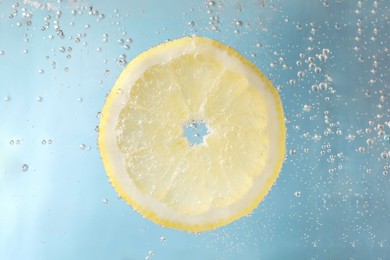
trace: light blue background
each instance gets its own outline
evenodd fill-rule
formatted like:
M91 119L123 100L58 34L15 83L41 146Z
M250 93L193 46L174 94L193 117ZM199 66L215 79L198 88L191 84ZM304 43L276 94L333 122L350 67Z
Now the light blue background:
M48 10L49 4L37 6L42 1L20 1L18 6L13 7L16 1L0 0L0 259L232 259L390 259L390 190L389 159L385 159L390 147L389 110L389 1L316 0L280 1L215 1L215 5L206 1L50 1L52 9L60 9L62 14L57 20L55 10ZM105 174L96 144L98 116L106 96L123 68L118 63L121 54L125 54L127 62L143 51L164 41L193 34L211 37L234 47L255 64L271 79L280 92L285 111L287 126L287 156L279 178L265 199L251 215L214 231L195 234L160 227L136 213L123 200L118 199ZM311 55L321 72L315 73L306 62ZM327 90L313 91L312 85L327 82ZM324 49L329 49L327 61L321 61L318 56ZM64 34L64 38L57 36L55 19ZM130 37L132 41L128 50L122 47ZM90 6L99 14L89 15ZM29 165L27 171L23 171L23 164ZM299 70L306 74L299 78ZM46 21L50 23L43 32Z

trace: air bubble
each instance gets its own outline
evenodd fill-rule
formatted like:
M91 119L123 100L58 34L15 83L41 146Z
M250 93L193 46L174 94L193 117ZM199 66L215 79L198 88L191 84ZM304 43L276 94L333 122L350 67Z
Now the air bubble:
M379 138L383 138L381 137L385 136L385 131L381 130L379 130L377 134Z
M389 157L389 152L387 151L385 151L381 153L381 158L385 160L387 160Z
M219 32L219 28L217 26L213 25L212 27L211 25L211 30L217 32Z
M313 136L313 140L318 141L320 141L322 138L322 136L318 134L316 134Z
M305 104L303 107L303 110L307 112L310 112L312 108L313 107L309 104Z
M322 82L318 85L321 90L327 90L328 86L327 83L323 82Z
M128 63L127 62L125 58L119 58L118 61L118 65L123 66L124 66Z
M234 22L234 24L238 26L242 26L243 24L243 22L239 20L235 19Z
M27 172L29 168L28 164L23 164L22 166L22 170L23 172Z
M319 60L323 62L325 62L327 59L328 58L326 54L319 54L318 57Z
M375 142L375 140L371 138L368 138L366 141L367 145L372 146Z
M311 56L309 56L306 60L305 62L308 63L314 63L315 61L315 57Z
M215 1L208 1L208 5L211 6L215 6L216 5Z

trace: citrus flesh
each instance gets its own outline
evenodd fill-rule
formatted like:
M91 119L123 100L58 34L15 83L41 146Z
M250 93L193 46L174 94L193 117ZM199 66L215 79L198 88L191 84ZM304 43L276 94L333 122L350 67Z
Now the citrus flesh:
M257 206L267 193L277 178L283 162L285 150L285 128L282 104L277 91L258 69L235 50L214 40L202 37L186 37L161 44L141 54L130 62L117 81L107 98L101 113L98 141L104 167L112 184L121 197L144 216L164 226L195 232L213 229L227 224L250 213ZM183 127L202 122L207 126L208 133L200 144L193 144L183 131Z

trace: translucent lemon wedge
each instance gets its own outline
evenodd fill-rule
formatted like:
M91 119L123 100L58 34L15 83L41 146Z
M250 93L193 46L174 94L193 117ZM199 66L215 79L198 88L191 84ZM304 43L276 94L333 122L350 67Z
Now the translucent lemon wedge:
M141 54L130 62L117 81L107 98L101 113L98 142L104 167L112 184L121 197L144 216L163 226L194 232L199 232L220 227L252 212L268 192L278 176L284 159L286 134L282 104L278 93L264 74L235 50L217 41L202 37L186 37L161 44Z

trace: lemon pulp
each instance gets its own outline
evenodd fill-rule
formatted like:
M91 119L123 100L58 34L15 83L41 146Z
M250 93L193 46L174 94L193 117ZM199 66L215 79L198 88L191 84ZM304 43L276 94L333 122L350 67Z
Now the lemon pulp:
M121 197L144 216L164 226L196 232L217 228L250 213L262 200L277 178L282 165L285 151L285 132L284 117L281 100L276 90L261 72L235 50L214 40L202 37L186 37L164 43L141 54L129 63L108 95L101 114L98 143L104 166L112 184ZM184 134L184 128L202 121L207 127L207 133L199 143L192 144Z

